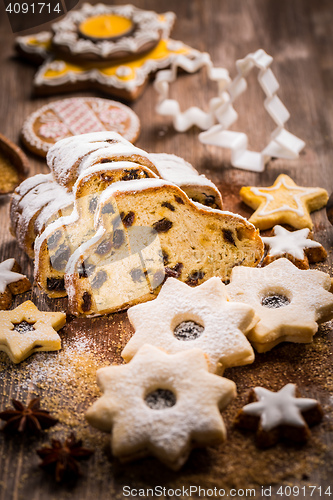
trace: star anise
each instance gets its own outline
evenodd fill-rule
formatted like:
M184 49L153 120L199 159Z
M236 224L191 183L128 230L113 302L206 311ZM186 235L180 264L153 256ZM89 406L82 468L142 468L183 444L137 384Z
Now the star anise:
M19 400L12 399L12 404L15 409L8 408L0 413L0 419L6 421L6 423L2 430L11 432L15 431L22 432L26 432L32 434L39 434L43 429L47 429L57 424L58 420L50 415L48 411L40 409L40 398L38 397L31 400L29 404L25 406Z
M64 443L56 439L51 439L51 447L44 447L38 450L37 453L42 460L40 467L54 474L57 482L66 481L75 481L80 474L80 470L78 461L87 459L94 453L92 450L82 447L82 440L76 440L75 435L72 433L65 441Z

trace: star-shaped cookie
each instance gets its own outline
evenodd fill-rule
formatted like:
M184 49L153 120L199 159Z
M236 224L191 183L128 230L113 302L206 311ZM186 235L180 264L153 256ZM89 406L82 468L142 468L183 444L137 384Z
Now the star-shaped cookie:
M329 292L331 285L331 279L329 275L323 272L315 270L300 270L287 259L281 258L262 268L237 267L233 269L230 284L225 287L230 300L242 302L253 307L260 320L248 334L248 338L258 352L266 352L283 341L305 343L310 343L318 329L318 323L325 322L333 318L333 294Z
M21 294L27 291L31 288L31 284L27 277L20 273L20 266L13 257L4 261L0 265L0 309L3 310L9 309L12 305L13 295Z
M143 344L151 344L173 354L195 348L199 348L207 355L210 371L220 373L227 367L247 364L253 362L254 356L252 348L245 335L258 321L252 308L243 304L228 302L225 286L218 277L211 278L199 286L193 288L178 280L170 277L163 286L156 300L131 307L128 311L128 317L136 332L122 352L123 358L128 362Z
M286 438L295 441L303 442L309 437L310 433L308 426L319 422L322 417L322 411L320 406L316 400L307 398L296 397L296 385L289 383L277 392L273 392L261 387L257 387L252 390L250 394L250 403L243 407L236 418L236 425L248 429L257 430L257 442L259 446L264 447L272 446L281 438Z
M229 380L209 373L205 355L197 349L170 355L151 345L144 345L127 365L112 366L99 369L97 373L97 382L104 394L88 410L86 417L90 424L100 429L111 433L111 444L113 455L119 457L123 462L149 455L154 455L171 468L178 470L188 458L192 445L205 446L224 441L226 434L225 428L220 412L236 394L235 383Z
M262 230L270 228L277 224L288 224L297 229L306 228L312 229L313 224L309 213L325 206L328 200L328 194L326 190L321 188L306 188L298 186L289 176L281 173L277 178L272 186L266 187L242 187L240 191L240 196L245 203L255 210L249 220L252 223L258 228Z
M66 319L66 314L61 312L45 312L39 311L32 301L26 301L16 308L10 311L0 311L0 351L5 351L14 363L19 363L35 352L59 350L61 347L61 340L56 331L60 329L65 325Z
M289 231L281 226L277 225L273 229L274 236L268 237L261 237L264 244L269 248L268 253L263 262L263 265L266 265L281 257L285 257L292 261L295 265L301 269L309 269L309 262L318 262L325 259L327 257L327 253L320 243L312 239L308 238L310 230L307 228L295 231Z

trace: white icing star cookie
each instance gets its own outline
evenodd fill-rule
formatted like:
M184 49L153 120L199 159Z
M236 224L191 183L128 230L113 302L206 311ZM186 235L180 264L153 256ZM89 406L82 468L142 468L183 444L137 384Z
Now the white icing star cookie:
M0 292L1 294L5 292L7 285L18 281L26 277L25 276L25 275L15 272L12 271L15 261L16 260L12 258L6 260L1 263L0 264Z
M266 187L242 187L240 191L240 196L245 203L255 210L249 221L262 230L270 228L277 224L288 224L297 229L308 227L312 230L313 224L309 213L325 206L328 200L328 194L326 190L321 188L307 188L298 186L289 176L281 173L277 178L272 186Z
M61 340L56 331L62 328L66 322L66 314L61 312L45 312L39 311L35 305L30 301L26 301L16 308L10 311L0 311L0 351L5 351L14 363L19 363L35 352L44 351L52 351L61 349Z
M31 284L27 277L19 272L21 270L19 265L13 257L4 261L0 265L0 310L6 310L10 308L12 304L13 299L13 295L17 295L25 292L31 289Z
M317 262L326 258L327 254L325 250L320 243L309 238L310 229L306 228L295 231L289 231L281 226L277 225L273 229L274 236L270 237L261 237L264 244L269 247L268 253L263 262L264 266L270 263L274 260L282 256L287 258L293 262L298 268L309 269L309 262ZM316 249L316 251L308 251L311 249Z
M131 362L126 365L111 366L99 369L97 373L97 382L104 394L93 405L85 415L90 424L100 429L111 433L112 453L123 461L127 461L149 455L154 455L171 468L177 470L187 461L192 445L205 446L223 441L226 436L225 427L220 412L236 394L235 382L209 373L204 353L197 349L170 355L151 345L145 345L140 349Z
M219 278L214 277L194 288L174 278L168 278L155 300L132 307L128 310L128 317L135 330L134 335L123 350L122 355L126 361L130 360L142 345L151 344L173 354L195 348L201 349L208 357L210 371L220 373L227 367L247 364L254 361L254 353L245 335L258 321L252 308L243 304L230 303L227 298L226 287Z
M333 319L333 296L329 291L331 287L331 279L328 274L314 270L300 270L285 258L281 258L262 268L237 267L233 269L230 283L226 290L228 295L231 300L244 303L252 306L260 319L248 335L249 340L258 352L268 351L281 342L286 341L292 342L307 343L311 342L318 329L318 324Z
M261 387L254 388L250 395L250 404L245 405L236 418L236 425L250 429L257 430L257 441L260 446L265 447L273 445L282 437L296 441L305 441L310 435L308 424L318 423L322 417L322 411L317 401L313 399L296 397L296 385L289 383L277 392L273 392Z

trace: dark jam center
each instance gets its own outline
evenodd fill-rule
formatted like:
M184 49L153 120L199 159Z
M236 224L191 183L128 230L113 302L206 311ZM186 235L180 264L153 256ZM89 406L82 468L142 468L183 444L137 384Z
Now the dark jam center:
M14 330L22 334L35 330L33 325L35 324L33 323L29 323L25 321L23 321L19 323L14 323Z
M270 308L280 308L289 305L290 301L286 296L282 295L274 294L266 296L262 300L262 306Z
M181 323L174 329L174 335L178 340L185 341L195 340L196 338L200 337L204 330L204 327L193 321L185 321Z
M155 410L170 408L176 404L176 398L175 394L171 391L166 389L156 389L156 390L148 394L145 399L146 404L152 409L157 409Z

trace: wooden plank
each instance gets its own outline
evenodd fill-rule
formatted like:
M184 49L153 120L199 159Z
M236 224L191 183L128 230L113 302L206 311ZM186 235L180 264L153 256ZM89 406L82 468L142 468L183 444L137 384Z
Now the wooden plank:
M227 370L225 374L237 383L238 396L224 414L229 436L226 444L215 449L195 450L184 468L178 474L167 470L154 459L147 459L125 466L120 465L109 452L109 437L89 427L84 420L84 411L98 395L95 379L96 368L112 362L121 363L121 351L133 332L124 312L92 320L70 318L62 333L64 349L58 353L34 355L19 366L13 366L4 354L0 354L0 409L7 407L12 396L25 401L35 394L41 395L43 404L58 416L62 423L38 439L0 436L0 500L28 498L32 500L67 499L89 500L94 497L122 498L123 487L144 488L160 485L169 488L196 486L203 488L224 488L228 494L231 488L254 488L259 498L261 485L275 483L271 498L287 498L276 494L278 486L298 486L300 498L310 498L309 485L316 485L311 498L322 498L326 487L331 485L332 461L332 323L321 327L312 345L281 345L267 354L257 355L254 365ZM241 203L238 194L241 185L270 185L281 171L288 174L298 183L305 186L321 186L332 192L333 73L332 34L333 12L331 0L247 0L197 0L180 2L175 0L136 0L136 7L176 12L178 20L171 36L210 54L215 65L226 67L235 77L235 60L261 47L274 57L273 70L280 84L279 96L291 114L287 129L306 141L307 146L298 161L275 160L269 163L264 173L258 174L234 169L229 165L230 152L200 144L195 129L182 134L175 132L167 119L155 114L156 96L150 83L140 99L131 105L142 120L142 130L137 145L147 151L172 153L183 157L218 184L223 194L225 208L249 217L251 210ZM252 436L238 432L231 426L236 412L245 403L247 391L257 384L276 390L289 381L297 383L305 396L318 397L323 404L326 415L323 424L315 428L310 442L302 448L280 445L264 452L256 450ZM35 67L14 56L13 39L2 3L0 9L0 132L16 143L25 117L39 107L59 97L34 98L31 92ZM53 436L64 438L72 430L96 451L95 456L81 467L84 474L73 489L56 485L38 467L39 460L34 451ZM247 131L253 148L261 148L274 126L263 110L263 96L254 75L250 74L248 91L236 102L240 117L233 129ZM195 75L181 75L172 88L172 94L178 96L183 109L196 104L204 108L216 90L203 71ZM33 267L9 233L7 198L0 201L0 260L15 256L29 277L33 278ZM319 268L331 273L333 232L323 210L313 214L315 236L329 251L329 259ZM34 286L33 291L15 299L15 306L30 297L42 310L61 310L66 308L66 299L52 300L45 297ZM48 171L44 161L28 153L32 174ZM87 95L80 91L71 95ZM90 96L102 94L89 92Z

